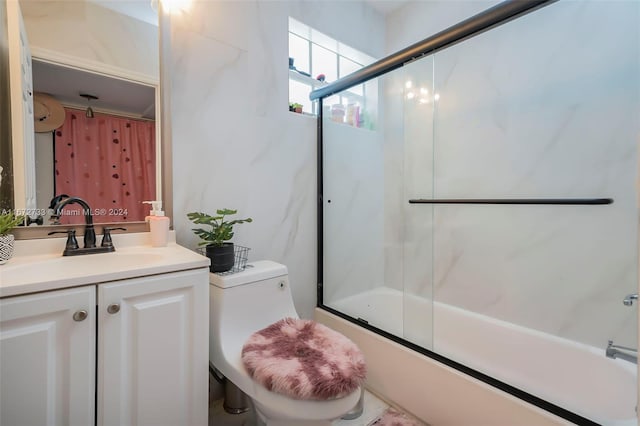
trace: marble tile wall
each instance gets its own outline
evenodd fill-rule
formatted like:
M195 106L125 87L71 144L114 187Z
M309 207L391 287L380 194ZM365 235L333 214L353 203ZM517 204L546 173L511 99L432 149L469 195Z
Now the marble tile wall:
M446 1L433 1L409 0L401 7L388 14L386 18L387 31L385 44L386 54L391 54L428 37L489 8L499 3L501 0L457 0L452 2Z
M235 208L243 217L251 216L255 222L237 227L235 243L251 247L250 260L271 259L288 265L296 308L301 316L311 318L316 301L316 119L288 112L288 16L301 21L372 56L382 56L384 46L384 20L378 13L361 2L251 1L195 1L185 14L171 18L172 40L171 45L174 206L174 221L178 242L192 248L198 243L185 213L196 210L212 212L219 208Z
M157 79L159 62L158 37L158 27L115 12L91 2L49 1L33 0L20 3L30 46L52 51L61 55L88 61L137 73Z
M426 206L404 211L405 228L388 235L385 244L405 238L404 285L412 292L429 296L432 290L439 301L599 347L611 338L632 346L636 343L636 309L622 306L622 296L637 291L637 146L640 133L640 6L634 2L559 2L434 55L433 76L429 67L408 69L402 79L431 78L438 96L434 119L415 120L419 105L405 103L404 170L408 193L420 192L440 198L575 197L612 197L615 201L611 206L440 206L425 214ZM478 4L417 3L407 5L387 20L387 46L424 37L449 25L446 21L454 15L459 20L466 6L469 16L477 12ZM385 188L397 188L402 169L385 169ZM408 22L423 23L413 8L428 9L430 26L414 27ZM387 206L385 223L399 220L397 207ZM416 174L412 159L426 156L426 167ZM433 253L433 271L424 265L431 249ZM421 126L424 136L418 144L419 136ZM420 29L428 32L417 38Z

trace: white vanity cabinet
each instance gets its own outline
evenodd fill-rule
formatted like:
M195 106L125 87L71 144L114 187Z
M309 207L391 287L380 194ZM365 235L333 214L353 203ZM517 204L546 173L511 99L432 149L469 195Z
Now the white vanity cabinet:
M0 300L0 425L91 425L94 421L96 338L96 286L78 288L54 291Z
M146 426L189 426L208 425L208 268L188 270L121 280L74 288L0 299L0 425L51 425Z
M197 270L173 273L98 285L98 426L195 426L208 424L208 319L209 315L208 272L207 268Z

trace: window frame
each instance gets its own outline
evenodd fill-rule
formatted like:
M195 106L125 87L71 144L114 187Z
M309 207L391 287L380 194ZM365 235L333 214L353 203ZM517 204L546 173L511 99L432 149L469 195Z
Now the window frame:
M294 81L308 86L310 92L329 83L316 80L313 76L316 72L312 72L314 68L313 45L317 46L330 52L335 56L336 67L335 71L338 79L345 77L341 72L341 58L363 67L375 61L375 59L366 54L324 34L289 16L288 38L289 50L291 47L290 36L293 35L306 41L307 45L307 57L309 66L309 70L300 70L311 75L306 77L295 70L289 69L289 82ZM349 103L358 103L363 111L366 105L366 86L364 83L355 87L361 87L361 94L349 92L349 89L337 94L339 103L346 107ZM324 43L320 43L313 40L313 34L329 41L337 47L333 48ZM310 115L318 116L318 102L314 100L311 104L311 108ZM340 53L340 47L351 52L359 54L361 58L356 58ZM289 103L298 101L290 98L291 92L289 89ZM288 54L291 55L290 49Z

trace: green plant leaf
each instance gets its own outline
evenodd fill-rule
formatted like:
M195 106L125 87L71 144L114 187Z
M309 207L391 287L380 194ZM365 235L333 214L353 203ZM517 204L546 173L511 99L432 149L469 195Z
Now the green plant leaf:
M219 215L224 215L222 216L237 214L237 210L227 209L220 209L222 210L218 210L215 212Z
M216 210L217 216L212 216L202 212L193 212L187 213L187 216L194 224L212 226L210 230L199 228L193 228L192 231L202 240L199 245L205 245L222 246L225 241L229 241L234 235L233 228L234 225L247 222L252 222L252 218L225 221L225 216L237 214L237 210L225 209Z
M9 233L12 229L24 221L24 216L16 216L12 213L4 213L0 215L0 235L5 235Z

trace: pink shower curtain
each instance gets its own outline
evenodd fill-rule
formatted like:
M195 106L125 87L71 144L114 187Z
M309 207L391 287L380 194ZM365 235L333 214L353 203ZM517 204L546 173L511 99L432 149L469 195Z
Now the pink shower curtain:
M84 111L65 108L66 115L64 123L55 133L55 171L56 195L65 194L82 198L88 202L94 216L94 223L129 221L142 221L149 211L148 205L142 204L141 200L155 200L155 122L146 121L95 113L95 118L87 118ZM84 223L80 208L75 204L65 208L61 223Z

